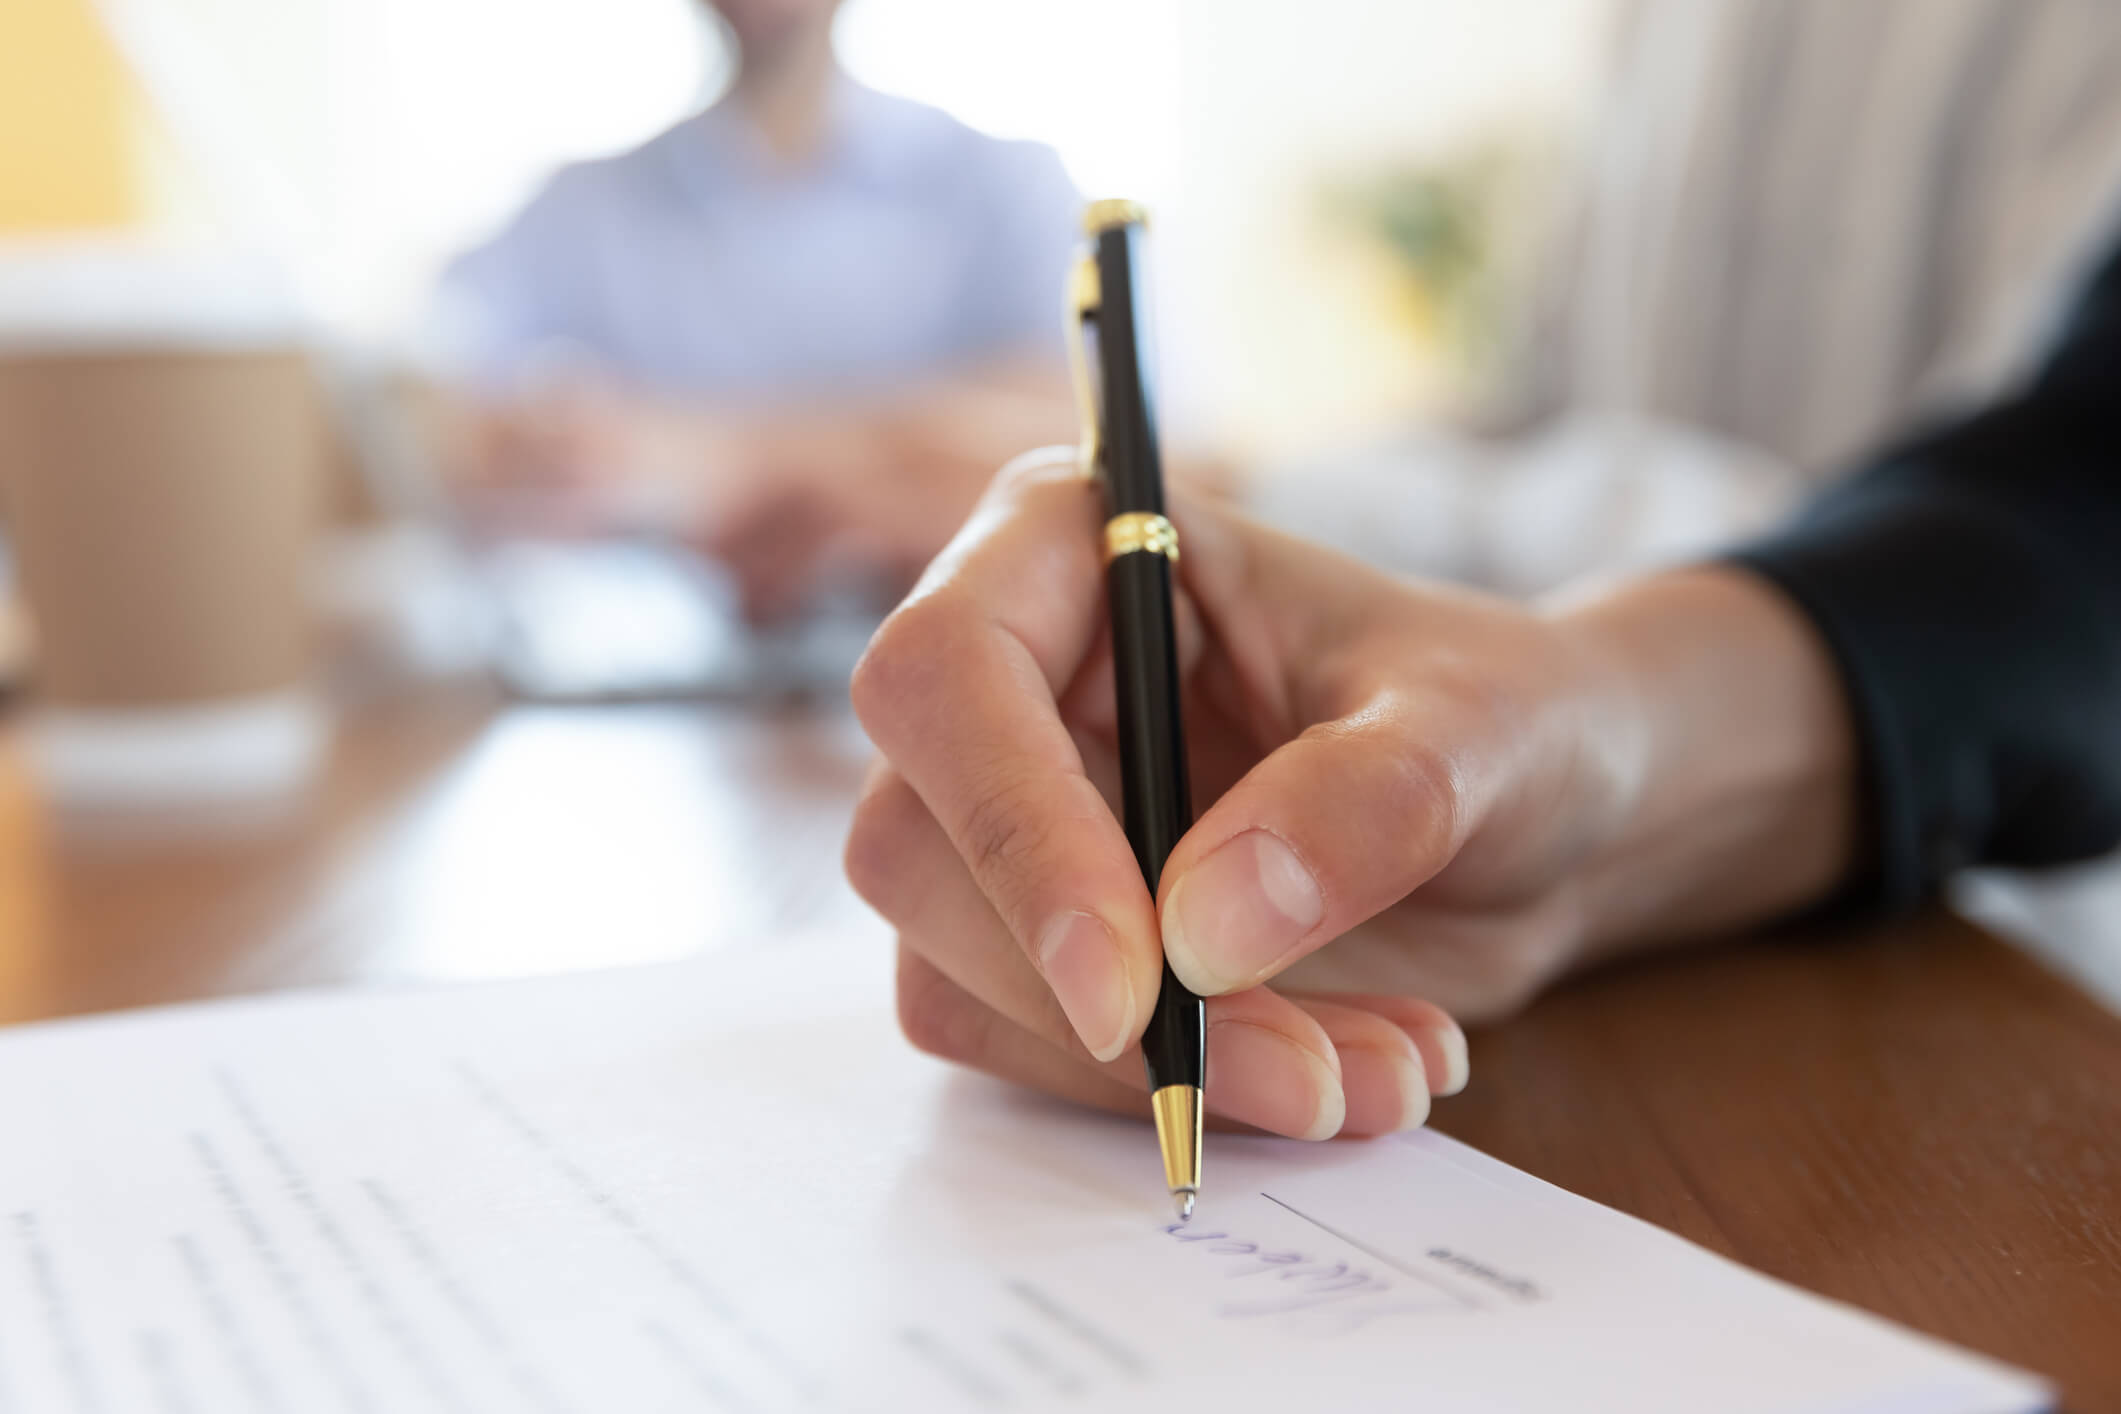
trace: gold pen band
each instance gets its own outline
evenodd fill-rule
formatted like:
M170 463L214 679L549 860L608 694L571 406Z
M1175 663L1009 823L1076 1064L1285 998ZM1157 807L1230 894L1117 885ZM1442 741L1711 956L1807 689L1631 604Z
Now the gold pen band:
M1178 536L1174 525L1163 515L1143 512L1129 512L1112 517L1105 525L1105 560L1107 564L1125 554L1144 551L1164 556L1175 565L1179 558Z
M1196 1086L1172 1083L1152 1092L1152 1108L1169 1191L1174 1194L1198 1192L1201 1180L1201 1157L1203 1133L1202 1090Z

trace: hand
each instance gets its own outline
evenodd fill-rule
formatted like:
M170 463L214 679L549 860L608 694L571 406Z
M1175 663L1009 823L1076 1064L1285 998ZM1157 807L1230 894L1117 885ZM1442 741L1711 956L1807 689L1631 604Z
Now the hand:
M444 458L455 495L474 518L505 530L549 534L604 534L624 530L688 525L696 518L703 485L715 470L746 462L749 429L741 420L579 376L541 386L534 394L507 401L458 401L445 427Z
M755 420L746 475L718 477L702 498L695 524L700 545L734 574L753 618L771 618L799 609L820 584L839 579L881 589L895 600L950 538L984 490L998 456L1071 426L1072 406L1066 380L1039 362L1015 364L1003 360L978 372L853 401L785 408Z
M581 374L546 383L521 399L495 403L457 402L441 430L444 455L459 499L475 519L505 531L590 535L640 528L673 530L723 566L735 581L747 618L762 623L799 615L813 605L821 588L836 583L901 592L945 543L977 499L999 452L1071 425L1066 379L1044 366L1000 363L979 373L860 398L739 409L661 397Z
M1174 501L1181 540L1179 630L1197 821L1173 852L1152 900L1117 821L1111 668L1100 585L1098 499L1065 453L1023 459L1006 471L956 540L879 633L854 680L856 709L885 757L863 798L846 854L855 887L899 929L901 1024L923 1049L1087 1103L1143 1111L1139 1034L1158 982L1160 956L1208 1002L1209 1104L1225 1118L1288 1135L1372 1134L1422 1122L1430 1097L1465 1083L1465 1042L1439 1003L1472 1017L1501 1014L1589 955L1762 916L1824 893L1844 869L1850 832L1847 727L1830 667L1808 629L1772 592L1732 570L1684 571L1568 608L1536 612L1470 593L1409 585L1259 527L1209 502Z
M873 409L779 413L755 419L747 431L741 470L717 475L702 483L690 524L693 543L728 570L738 585L747 618L766 623L802 613L826 584L857 585L886 603L901 594L960 524L988 478L953 457L913 457L889 412Z

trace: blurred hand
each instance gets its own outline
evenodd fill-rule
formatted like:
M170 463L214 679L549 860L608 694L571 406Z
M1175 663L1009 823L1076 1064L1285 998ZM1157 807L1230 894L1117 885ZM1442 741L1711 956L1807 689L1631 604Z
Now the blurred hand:
M1449 1015L1494 1016L1597 951L1717 928L1785 909L1830 889L1847 863L1851 788L1846 725L1829 662L1795 613L1739 572L1709 569L1664 576L1575 607L1536 612L1470 593L1407 584L1257 526L1215 504L1178 497L1181 668L1198 821L1175 848L1152 900L1116 817L1117 770L1096 492L1064 451L1019 459L873 643L853 683L856 709L884 757L863 798L846 852L854 885L900 932L900 1020L919 1047L1089 1104L1144 1111L1138 1041L1165 957L1208 1005L1209 1105L1229 1120L1309 1138L1407 1128L1467 1079L1466 1043Z
M766 414L740 415L653 397L606 383L578 379L547 385L531 397L475 406L460 421L451 481L460 506L483 529L504 534L595 536L644 531L670 534L693 543L732 574L747 618L765 624L802 612L837 565L856 575L875 573L888 559L901 591L962 518L978 489L962 486L910 545L893 545L892 531L922 530L915 508L889 505L890 514L877 513L889 469L878 464L877 449L839 422Z
M942 379L853 403L785 409L753 425L747 473L716 478L694 521L702 548L730 568L743 590L748 612L767 619L800 607L817 586L837 580L859 581L897 599L954 534L992 477L992 467L1008 452L1064 432L1073 424L1072 398L1064 376L1041 359L995 361L971 374Z
M444 457L458 501L476 522L504 532L579 536L658 528L682 536L725 567L736 581L747 617L764 623L802 613L822 586L843 581L882 587L895 599L963 522L1002 452L1070 425L1065 382L1040 367L997 366L976 379L943 381L861 401L734 410L660 397L583 376L553 381L513 401L456 403L443 429Z
M786 413L758 420L747 428L741 462L699 486L689 525L694 544L728 569L738 585L748 618L767 623L803 612L822 586L845 581L876 588L883 603L900 596L961 523L989 477L974 461L940 452L926 453L883 409L833 415Z
M534 392L509 400L460 403L445 453L452 489L469 514L487 526L505 531L587 535L689 524L711 477L746 475L751 429L738 419L631 391L607 382L579 377L542 385Z

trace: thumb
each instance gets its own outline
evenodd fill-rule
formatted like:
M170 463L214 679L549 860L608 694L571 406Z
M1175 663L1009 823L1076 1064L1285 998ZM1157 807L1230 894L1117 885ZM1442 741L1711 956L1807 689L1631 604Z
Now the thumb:
M1256 986L1399 899L1443 869L1465 838L1473 810L1469 743L1401 694L1383 694L1348 716L1312 727L1259 762L1199 819L1174 850L1162 874L1161 931L1167 959L1179 979L1198 994L1217 995Z

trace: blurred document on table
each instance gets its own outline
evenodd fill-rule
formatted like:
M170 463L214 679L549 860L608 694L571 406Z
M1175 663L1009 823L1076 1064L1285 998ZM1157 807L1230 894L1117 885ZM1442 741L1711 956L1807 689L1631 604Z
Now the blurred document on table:
M1169 1223L1147 1130L958 1076L906 1049L888 1016L885 949L792 943L744 958L462 989L245 1000L0 1033L0 1409L28 1411L913 1409L1274 1410L1372 1407L1450 1410L2009 1411L2043 1407L2039 1381L1768 1280L1434 1134L1341 1145L1216 1136L1211 1186L1191 1227Z

